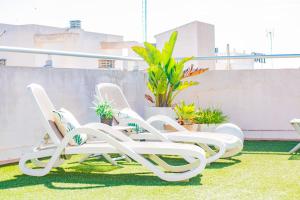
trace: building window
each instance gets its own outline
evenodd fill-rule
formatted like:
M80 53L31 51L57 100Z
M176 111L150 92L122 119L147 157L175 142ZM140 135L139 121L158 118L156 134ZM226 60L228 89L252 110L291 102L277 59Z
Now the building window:
M6 66L6 59L0 59L0 66Z
M115 66L115 60L98 60L98 67L101 68L114 68Z

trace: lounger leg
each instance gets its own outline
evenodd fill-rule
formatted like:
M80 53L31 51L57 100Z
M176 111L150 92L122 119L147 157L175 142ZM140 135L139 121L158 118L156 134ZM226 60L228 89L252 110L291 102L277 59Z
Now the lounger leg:
M217 153L211 149L208 145L204 144L198 144L201 148L205 150L209 155L213 155Z
M107 154L102 154L105 159L113 165L116 166L118 166L117 162L112 158L110 158L112 157Z
M174 166L170 165L160 158L159 156L155 155L149 155L149 158L161 167L162 167L166 170L172 172L183 172L188 171L198 166L199 164L198 160L195 160L195 162L184 165L178 166Z
M117 166L118 165L116 161L114 160L116 159L110 158L112 157L107 154L88 154L84 156L79 160L79 163L81 163L85 161L91 157L96 157L103 156L107 161L113 165Z
M131 162L132 161L128 156L124 155L122 155L126 158L124 158L127 162Z
M219 150L217 152L210 148L207 144L197 143L196 144L205 150L208 155L207 160L207 164L208 164L215 161L225 154L226 148L224 144L223 143L215 142L215 144L210 144L214 146Z
M293 153L300 149L300 143L298 144L297 144L294 148L289 151L289 153Z
M87 160L91 155L92 154L88 154L84 155L78 162L81 163Z
M113 158L114 161L123 160L124 158L127 162L131 162L131 159L127 156L123 154L120 155L122 156L115 158Z
M59 159L59 155L60 155L62 151L61 152L62 147L61 149L60 147L55 150L47 150L39 152L33 152L24 154L21 158L19 162L19 166L22 172L25 174L33 176L43 176L47 174L51 169L57 161ZM49 157L47 156L51 156L50 160L48 161L42 169L35 169L29 168L26 166L26 162L30 160L34 160L45 157Z
M40 161L38 158L33 159L31 160L32 164L36 166L37 167L45 167L47 164L47 162ZM58 167L63 164L65 160L60 158L54 163L53 167ZM40 150L38 150L42 144L43 144L44 140L40 142L35 145L34 146L33 150L34 152L38 152Z
M103 155L105 154L88 154L84 156L77 162L81 163L85 161L89 158L92 157L97 157L102 155L107 161L113 165L118 165L116 161L124 159L128 162L131 162L131 159L127 156L123 154L120 155L122 156L115 158L110 158L112 157L107 154Z

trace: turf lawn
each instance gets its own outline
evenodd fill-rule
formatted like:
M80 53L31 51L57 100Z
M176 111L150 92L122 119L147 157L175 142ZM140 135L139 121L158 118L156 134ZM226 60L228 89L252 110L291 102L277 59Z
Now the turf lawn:
M76 162L80 157L74 157L60 168L53 169L50 174L43 177L32 177L24 175L20 172L17 164L13 164L0 166L0 200L13 199L78 199L82 200L103 199L173 199L187 200L198 199L280 199L300 199L300 153L292 155L286 153L297 143L293 142L259 142L249 141L245 143L244 151L239 155L231 159L222 159L217 162L207 166L202 175L196 177L187 182L182 182L172 183L163 181L149 173L145 168L133 162L129 163L124 161L119 162L123 167L112 166L101 159L92 158L86 161L82 165ZM167 158L172 162L181 162L173 158Z

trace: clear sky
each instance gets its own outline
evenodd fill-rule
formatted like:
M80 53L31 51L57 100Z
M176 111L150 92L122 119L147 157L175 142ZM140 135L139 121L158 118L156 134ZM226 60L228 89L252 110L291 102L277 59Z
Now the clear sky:
M262 52L269 52L269 40L266 36L266 30L270 30L274 31L273 53L300 53L300 0L148 0L148 39L153 42L155 41L153 36L159 33L195 20L213 24L215 25L216 44L223 52L227 43L230 43L231 47L239 51L245 50L249 53L253 51ZM142 36L142 0L0 0L0 23L17 24L37 24L62 27L67 27L70 19L77 19L82 20L82 26L85 30L97 32L109 33L123 35L126 40L141 40Z

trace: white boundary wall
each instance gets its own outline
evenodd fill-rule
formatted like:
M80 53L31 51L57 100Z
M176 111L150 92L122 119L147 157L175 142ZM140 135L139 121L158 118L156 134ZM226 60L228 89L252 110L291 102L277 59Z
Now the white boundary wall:
M208 107L212 106L220 108L229 116L230 121L240 126L246 133L246 138L259 139L300 139L299 135L295 133L294 129L288 122L293 118L300 118L300 69L272 69L268 70L230 70L232 71L220 70L210 71L195 77L189 78L200 82L198 86L192 87L183 92L178 96L177 100L184 99L189 103L193 102L203 107Z
M18 158L21 152L25 151L39 139L44 132L36 106L25 86L33 82L43 85L57 108L64 107L72 111L82 124L93 121L99 121L91 108L93 99L95 85L102 82L109 82L116 83L121 86L131 105L143 116L144 111L145 75L143 71L129 71L90 69L34 68L14 67L0 67L0 161ZM229 117L230 121L240 126L245 132L248 139L278 139L299 140L300 138L295 132L289 122L293 118L300 117L300 69L277 69L275 70L254 70L210 71L200 76L190 78L200 82L199 86L192 87L181 93L176 100L185 99L187 103L194 102L198 105L206 107L213 106L221 108Z

